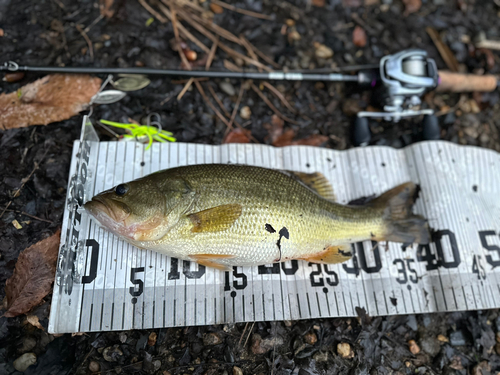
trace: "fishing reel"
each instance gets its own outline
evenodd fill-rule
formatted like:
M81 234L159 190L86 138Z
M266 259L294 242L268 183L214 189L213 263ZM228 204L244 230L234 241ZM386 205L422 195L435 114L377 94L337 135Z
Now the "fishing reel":
M438 70L435 61L427 56L427 52L423 50L411 49L383 57L380 62L378 71L376 75L377 79L372 82L374 89L374 98L376 98L376 105L384 109L380 112L362 111L358 113L354 124L353 135L353 141L356 146L365 146L370 142L371 136L369 125L369 119L382 119L396 123L405 118L424 115L423 124L423 139L439 139L440 130L437 118L433 115L434 111L430 109L421 109L421 98L426 92L434 90L438 86L439 80Z

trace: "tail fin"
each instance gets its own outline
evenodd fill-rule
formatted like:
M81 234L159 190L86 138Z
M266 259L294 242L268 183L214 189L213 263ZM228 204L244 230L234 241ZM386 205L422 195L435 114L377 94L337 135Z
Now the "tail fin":
M406 243L428 244L431 240L431 235L426 219L419 215L412 214L412 208L419 192L419 187L411 181L398 186L386 192L369 203L372 207L382 210L386 224L386 232L381 236L381 240Z

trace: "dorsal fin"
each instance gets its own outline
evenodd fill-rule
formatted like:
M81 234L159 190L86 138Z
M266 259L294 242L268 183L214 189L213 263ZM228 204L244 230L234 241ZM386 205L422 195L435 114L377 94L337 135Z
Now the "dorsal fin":
M285 171L285 172L301 182L316 193L325 199L334 202L336 201L336 197L334 193L333 189L329 181L323 174L319 172L309 173L290 171Z

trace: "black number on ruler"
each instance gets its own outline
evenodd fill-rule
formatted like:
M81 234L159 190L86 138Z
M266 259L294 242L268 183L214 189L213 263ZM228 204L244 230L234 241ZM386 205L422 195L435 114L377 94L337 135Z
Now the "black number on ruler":
M271 266L266 266L264 265L258 266L258 274L279 274L280 272L280 265L279 263L275 263ZM296 260L292 260L291 262L291 266L287 268L287 264L284 262L281 263L281 268L285 275L293 275L297 272L298 268L298 261Z
M413 262L414 264L414 259L405 259L405 262L401 259L394 259L393 264L397 266L399 275L396 279L397 283L404 284L409 280L413 283L418 283L418 276L415 269L411 267ZM410 276L408 278L408 271L410 272Z
M436 245L438 256L440 260L440 265L446 268L455 268L459 266L461 262L460 254L458 250L458 247L456 239L455 234L449 230L443 230L434 233L433 239ZM452 261L445 261L443 252L442 243L442 239L445 235L448 237L452 251L453 259Z
M310 275L311 287L321 287L325 285L323 277L321 277L316 281L315 276L321 275L321 265L316 263L307 263L311 267L315 267L316 269ZM323 268L325 273L332 277L326 277L326 283L331 286L337 286L339 282L338 276L336 272L329 269L327 264L323 264Z
M171 263L170 270L167 277L168 277L168 280L175 280L180 278L180 274L178 270L178 259L176 258L171 258Z
M430 245L419 245L417 249L417 260L427 262L426 269L429 270L434 270L439 267L450 268L455 268L459 266L461 262L461 259L455 235L451 230L444 230L438 231L433 234L433 241L436 246L437 256L431 252ZM447 236L452 250L452 255L453 259L447 262L444 257L443 246L442 239Z
M129 292L133 297L137 297L141 295L143 292L143 280L136 278L136 273L140 273L145 271L144 267L139 267L135 268L131 268L130 280L134 286L129 288ZM132 302L134 305L137 301L137 298L132 298ZM138 290L136 290L136 286L138 286Z
M206 271L206 267L198 264L198 270L196 271L190 271L190 266L191 262L189 261L183 261L183 272L186 277L190 279L198 279L200 278L204 275Z
M362 241L354 244L353 243L354 249L357 249L357 253L355 250L353 253L353 267L349 267L345 264L343 264L343 267L346 272L352 274L359 275L359 268L360 268L369 274L376 273L381 270L382 266L379 247L375 241L371 241L375 263L375 266L368 267L365 253ZM359 264L358 261L358 256L359 258Z
M233 280L233 287L238 290L241 290L246 288L248 284L247 281L247 277L243 272L239 273L238 272L237 267L233 267L233 278L236 280ZM225 282L224 291L228 291L231 289L230 285L229 276L229 272L225 272ZM241 279L241 283L240 284L238 280L236 279Z
M484 279L486 279L486 272L481 262L481 257L482 256L474 254L473 259L472 272L477 274L479 280Z
M479 234L483 248L491 252L496 252L498 260L494 260L492 256L493 255L486 255L486 260L491 266L495 267L500 266L500 247L496 245L490 244L488 244L487 236L492 236L497 236L496 235L495 231L491 230L487 230L489 231L480 231Z
M97 275L97 270L99 251L99 244L96 240L92 239L87 239L86 242L86 246L88 247L92 247L91 259L90 264L90 271L88 276L84 275L82 278L82 284L86 284L90 283L94 281Z

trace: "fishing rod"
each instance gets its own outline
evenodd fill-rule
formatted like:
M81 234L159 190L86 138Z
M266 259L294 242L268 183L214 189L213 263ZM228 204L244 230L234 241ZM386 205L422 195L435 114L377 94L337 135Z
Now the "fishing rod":
M365 146L372 140L368 119L381 119L398 123L401 119L423 115L423 139L440 139L439 123L432 109L421 109L422 102L421 97L426 93L431 91L460 93L469 92L490 92L500 88L500 80L492 75L479 75L456 73L438 70L435 61L428 57L426 50L408 49L382 58L378 64L356 66L341 68L337 71L358 71L354 74L311 72L290 72L280 71L264 72L244 71L240 72L136 68L59 67L37 67L21 66L14 62L8 62L0 67L0 71L16 72L110 74L125 75L166 76L205 78L227 78L284 81L309 81L348 82L370 87L374 90L373 100L375 105L383 110L378 112L368 111L361 111L357 113L353 129L353 143L357 146Z

